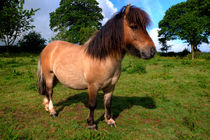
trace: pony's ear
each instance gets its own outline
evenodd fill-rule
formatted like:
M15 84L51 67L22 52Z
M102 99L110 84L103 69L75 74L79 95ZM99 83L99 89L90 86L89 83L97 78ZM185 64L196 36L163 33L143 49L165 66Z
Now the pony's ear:
M126 16L129 12L130 8L130 4L128 4L125 9L124 12L124 16Z

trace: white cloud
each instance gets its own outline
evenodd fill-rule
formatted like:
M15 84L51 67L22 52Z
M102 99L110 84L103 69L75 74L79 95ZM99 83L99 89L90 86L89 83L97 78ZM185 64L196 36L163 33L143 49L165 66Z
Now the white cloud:
M202 52L210 52L210 45L205 43L204 43L198 47ZM209 41L210 43L210 40Z
M102 10L102 14L104 17L104 18L101 23L102 23L103 26L113 15L113 14L117 12L117 8L114 7L113 3L109 0L97 0L99 4L99 6Z
M189 51L189 45L188 47L187 43L184 43L179 40L175 40L171 41L168 41L167 44L173 46L169 49L169 53L171 51L176 52L180 52L184 50L184 49L188 49Z
M35 16L32 18L34 18L34 22L31 24L35 25L35 29L34 30L40 33L41 33L42 37L43 37L48 40L54 35L53 31L50 30L49 26L49 22L50 18L49 13L55 11L55 10L59 5L59 1L45 0L27 0L26 2L25 0L24 8L27 9L32 9L30 8L36 9L40 8L40 10L36 12Z
M161 46L158 41L158 28L155 28L151 30L150 29L149 34L153 41L156 47L157 51L160 51Z
M167 44L173 46L167 51L171 52L169 51L179 52L183 51L185 48L189 48L187 44L182 42L179 40L174 40L172 41L168 41ZM158 40L158 32L159 28L155 28L151 30L150 29L149 34L155 44L157 51L161 52L160 51L161 46L162 47Z

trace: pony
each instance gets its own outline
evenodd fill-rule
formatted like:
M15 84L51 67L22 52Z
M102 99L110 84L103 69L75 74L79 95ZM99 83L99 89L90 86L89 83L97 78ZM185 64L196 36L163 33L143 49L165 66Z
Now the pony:
M121 74L121 64L126 52L140 58L147 59L151 58L156 54L156 49L154 44L147 32L146 28L150 23L150 19L147 13L138 7L129 5L125 6L117 13L97 32L85 43L82 45L78 45L63 41L54 41L48 44L43 50L40 55L40 58L38 62L38 77L39 93L44 96L43 104L46 111L49 111L50 115L55 117L57 115L53 105L52 97L54 88L58 82L60 82L69 88L79 90L88 89L88 102L89 114L87 120L88 128L95 130L97 125L94 122L94 111L96 107L96 100L98 91L101 90L104 92L104 103L105 111L104 118L108 125L116 127L115 121L112 117L111 113L112 95L116 84Z

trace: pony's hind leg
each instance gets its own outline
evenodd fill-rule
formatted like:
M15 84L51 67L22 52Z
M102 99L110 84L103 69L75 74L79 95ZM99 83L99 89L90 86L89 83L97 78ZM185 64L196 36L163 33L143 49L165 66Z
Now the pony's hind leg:
M104 95L105 93L104 98L104 102L105 112L104 116L105 120L109 126L110 124L111 128L112 126L116 127L115 121L114 121L112 117L111 112L112 98L113 90L109 91L104 91Z
M45 95L43 102L44 107L45 105L45 110L48 111L49 111L49 101L47 97Z
M55 75L51 73L50 75L46 76L46 95L45 95L43 103L45 107L45 110L50 112L50 115L54 117L57 115L53 105L52 97L53 95L53 88L56 84L58 82L54 79L56 79Z

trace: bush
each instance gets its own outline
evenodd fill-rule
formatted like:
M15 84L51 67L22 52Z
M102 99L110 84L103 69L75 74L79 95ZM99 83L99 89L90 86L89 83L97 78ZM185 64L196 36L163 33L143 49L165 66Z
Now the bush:
M127 73L130 74L136 73L141 74L146 73L146 68L145 64L142 63L138 61L134 61L130 62L127 66L122 67L122 71Z
M41 52L41 51L45 46L45 44L46 40L40 36L42 35L41 34L34 31L32 31L27 34L28 35L23 36L23 38L19 40L18 45L22 51L27 52L36 53Z

